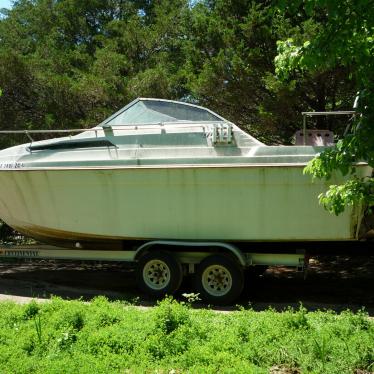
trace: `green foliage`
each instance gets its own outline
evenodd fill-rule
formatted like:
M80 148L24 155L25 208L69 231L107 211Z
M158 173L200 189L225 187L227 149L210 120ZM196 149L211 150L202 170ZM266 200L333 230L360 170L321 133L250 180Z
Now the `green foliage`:
M131 0L112 0L83 2L76 0L63 0L58 2L22 0L17 2L0 20L0 79L3 95L0 99L0 127L9 129L28 128L64 128L93 126L117 109L138 96L151 96L191 101L210 107L267 143L290 143L296 130L300 128L300 111L343 107L354 99L353 86L343 77L350 72L343 69L326 69L314 74L294 76L286 83L274 75L274 59L277 53L277 40L293 39L296 44L305 37L315 35L319 24L305 15L285 13L268 2L243 0L239 1L214 0L210 1L165 0L154 2ZM0 143L2 147L12 144L9 139Z
M327 193L320 196L320 200L328 210L337 214L342 213L347 205L359 203L369 206L373 203L373 191L374 185L373 178L355 175L355 163L366 160L372 168L374 164L374 133L373 129L374 117L374 9L370 1L353 2L349 1L309 0L303 2L295 1L290 4L283 1L279 2L281 9L287 13L294 14L304 11L310 19L318 25L312 37L306 32L303 39L278 41L278 55L275 60L277 76L284 80L288 80L295 75L315 74L323 70L343 68L350 71L350 78L359 96L357 110L359 114L354 118L350 134L338 143L334 149L326 151L309 163L305 171L319 178L329 178L334 170L339 170L345 175L349 175L345 184L340 186L333 185Z
M328 191L319 195L319 202L329 211L337 215L343 212L346 206L363 204L365 207L374 205L374 196L373 194L374 178L360 179L353 175L345 184L339 185L331 185Z
M23 314L24 319L28 320L34 318L38 313L40 309L40 306L34 301L31 302L25 306L25 308Z
M357 369L372 371L373 355L374 324L363 310L357 313L346 311L338 315L333 312L308 312L302 307L297 310L289 309L281 313L270 310L263 312L243 310L226 314L207 310L195 310L170 298L163 300L157 307L146 310L118 302L110 303L102 296L89 303L56 299L40 304L33 303L23 306L8 302L0 303L0 370L6 372L95 372L99 373L114 372L187 372L212 373L220 372L245 373L269 373L269 368L276 365L305 372L322 373L352 373Z
M180 327L188 323L189 321L189 316L188 309L185 305L181 304L169 297L165 299L159 303L155 317L156 317L156 328L160 329L163 333L168 334L173 332Z
M34 319L35 324L35 328L37 335L39 344L43 343L42 342L42 322L40 316L41 315L36 315Z

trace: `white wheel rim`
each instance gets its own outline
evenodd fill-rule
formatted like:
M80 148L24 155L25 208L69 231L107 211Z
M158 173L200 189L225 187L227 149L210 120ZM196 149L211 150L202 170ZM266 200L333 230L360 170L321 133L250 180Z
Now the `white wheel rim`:
M219 297L227 294L231 290L232 286L232 277L230 272L224 266L220 265L211 265L205 269L202 275L202 284L205 291L210 295Z
M168 266L164 261L157 259L150 261L146 263L143 269L143 279L146 285L151 289L156 290L160 290L164 288L169 284L170 280L170 270Z

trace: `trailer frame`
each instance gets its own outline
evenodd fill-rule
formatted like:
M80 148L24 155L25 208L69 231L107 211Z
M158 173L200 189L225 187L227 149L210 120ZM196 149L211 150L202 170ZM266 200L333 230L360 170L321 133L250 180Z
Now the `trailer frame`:
M136 267L136 276L139 287L152 296L159 297L177 292L182 282L183 276L194 274L195 288L207 302L214 304L230 304L239 296L244 287L244 271L253 267L264 268L277 265L294 267L301 271L307 268L308 258L303 251L296 251L288 253L245 252L232 243L216 242L208 242L155 240L143 243L132 250L92 250L77 248L71 249L42 244L22 245L0 245L0 259L61 260L120 262L132 264Z

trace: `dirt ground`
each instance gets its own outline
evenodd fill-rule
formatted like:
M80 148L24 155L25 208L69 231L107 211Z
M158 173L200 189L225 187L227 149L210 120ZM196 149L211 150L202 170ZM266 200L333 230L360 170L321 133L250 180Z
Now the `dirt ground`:
M370 316L374 316L374 256L365 257L334 256L330 257L312 258L306 275L289 268L270 267L262 276L255 278L248 276L246 286L238 304L245 307L251 307L257 310L262 310L272 307L277 310L282 310L288 307L298 307L300 302L309 310L324 309L332 309L338 312L347 309L358 310L364 307ZM117 263L63 262L35 260L31 262L27 260L12 262L0 262L0 299L10 299L20 302L28 302L32 297L47 301L53 294L66 299L78 299L89 300L98 295L104 295L112 300L126 300L135 302L146 307L155 303L136 288L134 270ZM180 292L176 297L182 300L184 292L191 292L191 286L192 280L187 278L184 282ZM232 306L221 310L235 310L238 306ZM196 307L205 307L202 303Z

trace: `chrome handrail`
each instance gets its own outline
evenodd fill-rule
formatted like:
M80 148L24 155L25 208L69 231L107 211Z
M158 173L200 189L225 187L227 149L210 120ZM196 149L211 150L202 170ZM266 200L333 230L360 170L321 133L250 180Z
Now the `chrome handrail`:
M356 111L324 111L326 112L320 111L322 112L302 112L303 120L303 145L306 145L306 119L307 117L320 116L339 115L351 115L353 116L359 113ZM348 130L348 125L345 131L344 136L346 134Z
M0 130L0 134L27 134L48 133L67 133L74 132L93 131L98 131L99 129L93 130L95 129L63 129L59 130Z
M197 123L185 121L176 121L174 122L168 122L146 123L131 123L124 125L113 125L115 126L107 125L93 128L67 129L54 129L46 130L48 129L34 130L0 130L0 134L8 134L47 133L60 133L81 132L90 131L95 132L100 130L104 130L109 128L119 130L131 130L139 128L137 127L152 126L149 128L154 128L154 126L158 126L163 127L171 125L189 125L187 126L178 126L178 128L188 128L192 126L200 127L206 125L214 125L220 123L225 123L232 124L228 121L200 121Z
M136 130L140 128L143 129L153 129L157 126L163 128L177 125L176 128L181 129L185 129L193 127L202 127L205 132L207 126L211 125L216 126L220 124L224 124L233 125L230 121L200 121L196 123L188 121L177 121L173 122L134 123L123 125L102 125L98 127L91 128L69 129L54 129L20 130L0 130L0 134L23 134L27 136L32 143L34 140L30 134L45 134L70 133L95 132L97 138L98 131L116 130L125 131Z
M327 115L325 116L332 115L352 115L358 113L355 111L327 111L323 112L323 111L321 112L302 112L302 115L305 116L313 117L314 116L320 116Z

